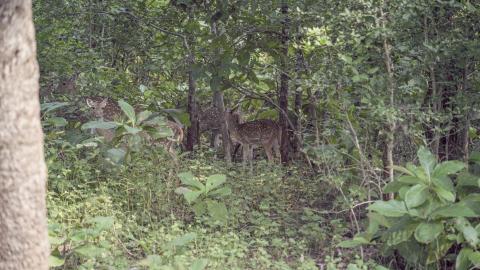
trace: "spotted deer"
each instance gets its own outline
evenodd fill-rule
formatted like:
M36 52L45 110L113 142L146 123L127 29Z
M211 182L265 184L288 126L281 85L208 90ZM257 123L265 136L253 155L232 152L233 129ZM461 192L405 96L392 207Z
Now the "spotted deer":
M222 123L221 125L222 113L215 107L210 107L205 110L200 109L199 114L199 133L201 134L210 131L211 133L211 139L210 143L212 147L216 150L218 149L220 142Z
M116 102L112 99L107 97L106 98L95 96L97 97L90 97L86 98L86 103L92 110L91 112L93 116L99 120L106 121L114 121L118 120L122 117L123 113L121 109ZM92 131L97 133L102 136L103 136L106 142L111 142L113 139L115 134L114 130L110 129L96 129Z
M122 118L123 112L118 104L114 100L110 98L96 97L90 97L85 100L87 104L92 110L93 116L100 120L107 121L116 121ZM171 129L173 133L173 137L159 139L154 142L163 145L167 152L173 153L173 148L175 144L179 145L183 140L184 135L183 128L180 124L167 120L166 123L167 127ZM107 142L111 142L115 135L113 130L109 129L97 129L97 133L104 137ZM142 136L146 137L149 141L151 139L145 132ZM136 112L140 110L137 108Z
M275 121L267 119L262 119L241 123L241 117L239 113L228 110L225 113L225 117L230 135L233 141L239 142L242 146L243 150L243 160L244 166L247 161L249 161L251 166L253 155L253 147L259 145L263 147L270 163L274 161L273 150L278 158L280 157L280 152L279 148L281 137L281 131L279 125Z

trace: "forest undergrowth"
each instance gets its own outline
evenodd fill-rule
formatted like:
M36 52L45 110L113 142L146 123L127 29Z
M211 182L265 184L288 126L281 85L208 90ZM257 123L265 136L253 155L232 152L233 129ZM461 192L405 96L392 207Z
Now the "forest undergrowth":
M315 175L297 165L282 167L260 160L254 163L252 172L245 170L238 162L225 167L225 162L214 158L211 151L196 152L195 159L183 156L176 163L159 149L139 152L131 156L130 162L120 165L111 164L103 158L98 149L87 146L74 148L65 143L60 151L50 147L48 155L49 171L48 205L51 242L54 249L52 260L57 259L64 269L138 269L142 266L151 269L222 269L327 269L345 268L348 263L354 269L369 269L359 256L335 247L346 236L351 236L352 226L350 212L341 208L346 204L337 193L334 182L321 175ZM214 213L197 215L193 206L174 190L181 185L179 175L183 172L191 172L199 182L204 182L211 175L225 175L227 180L222 185L231 189L231 193L218 199L227 211L224 216Z

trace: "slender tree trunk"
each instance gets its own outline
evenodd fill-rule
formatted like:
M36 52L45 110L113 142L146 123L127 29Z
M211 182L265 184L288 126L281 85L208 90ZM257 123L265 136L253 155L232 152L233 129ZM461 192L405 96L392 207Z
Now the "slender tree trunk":
M0 270L48 269L48 261L49 249L48 241L45 194L46 182L46 168L43 155L43 137L40 119L39 92L39 72L36 55L35 32L32 19L31 1L25 0L2 0L0 4L0 57L0 211Z
M290 21L288 15L288 3L284 0L281 5L281 12L284 17L282 24L281 43L281 52L282 50L281 63L280 85L279 94L279 106L286 114L280 112L279 122L281 129L281 159L282 163L288 163L289 159L289 140L288 115L288 84L289 80L288 69L288 55L289 33L289 27Z
M216 107L222 117L217 120L221 121L221 131L223 143L224 153L224 157L227 164L230 164L232 160L232 156L231 151L232 143L229 135L228 128L225 117L225 107L224 102L223 93L219 88L218 90L219 84L211 84L213 95L214 107ZM212 34L217 37L218 36L217 27L217 23L212 21ZM215 69L213 76L215 78L219 81L223 81L221 80L219 72ZM220 58L223 52L218 48L215 55ZM220 59L214 60L220 63Z
M193 41L194 40L190 39L186 47L189 50L188 61L189 68L187 76L188 76L188 91L187 110L189 114L190 121L190 125L187 130L186 142L185 149L188 151L194 151L194 145L198 142L199 136L199 129L198 112L196 100L196 83L195 79L193 75L193 66L195 63L195 59Z
M396 123L391 119L386 122L386 135L384 149L384 153L383 164L385 177L391 182L395 181L394 180L394 176L393 167L394 163L393 158L394 143L395 139L394 132L396 128ZM395 105L394 99L395 93L395 83L393 67L393 63L391 57L391 46L388 41L386 36L384 36L383 41L384 56L384 60L388 77L387 78L387 88L389 95L389 104L392 109ZM383 29L386 29L386 21L387 19L382 9L380 9L381 15L381 25ZM390 197L393 198L393 194L392 193Z
M198 114L196 100L196 83L193 74L192 70L188 70L188 99L187 110L189 114L190 120L190 125L187 130L187 139L185 147L187 151L193 151L194 147L198 140L198 128L199 130ZM190 63L191 67L193 64L191 61Z
M229 135L228 128L226 123L225 114L225 109L223 96L223 92L219 91L220 90L215 90L214 93L214 104L218 111L221 112L222 117L223 118L218 120L222 123L221 127L221 131L223 140L223 144L225 159L226 162L229 163L232 161L232 157L231 150L232 143Z
M469 156L469 131L471 123L471 112L470 110L466 112L465 123L462 132L461 152L464 162L468 164ZM469 65L469 61L467 60L464 68L463 79L462 91L465 93L468 92L468 88L469 86L468 81Z
M293 121L295 128L295 132L298 134L295 137L293 151L298 158L298 152L300 151L303 144L302 123L301 119L302 113L302 102L303 92L300 79L301 78L301 74L304 69L304 59L302 49L298 48L296 51L296 66L295 70L296 74L295 85L295 103L294 105L295 117ZM300 45L302 38L301 34L299 34L297 38L298 45ZM302 31L299 26L298 32L300 33Z
M308 107L308 119L311 126L315 135L315 145L318 149L320 146L320 130L318 126L318 119L316 107L318 103L317 95L316 93L312 94L310 89L307 89L307 93L309 102Z

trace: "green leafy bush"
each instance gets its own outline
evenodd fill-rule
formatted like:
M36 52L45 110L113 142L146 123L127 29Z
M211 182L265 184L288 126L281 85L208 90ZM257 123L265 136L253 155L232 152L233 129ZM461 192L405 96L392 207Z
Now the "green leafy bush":
M437 263L444 258L452 247L461 249L456 259L456 269L470 269L471 265L480 266L480 252L476 251L479 246L480 223L475 218L480 216L480 195L472 188L469 193L462 188L469 184L478 187L478 178L464 170L466 166L462 161L448 161L437 163L435 156L422 146L417 153L420 165L416 166L409 162L405 167L395 166L396 170L403 173L383 189L387 193L395 193L395 198L387 201L377 201L368 207L369 226L366 232L358 235L353 240L341 242L340 246L351 247L362 244L381 243L387 254L395 250L411 265L421 266L427 269L435 269ZM456 183L451 179L456 179Z
M219 200L221 198L231 194L231 189L228 187L220 187L226 182L226 176L221 174L212 175L207 178L205 184L204 184L194 177L192 173L186 172L178 175L183 185L175 190L177 194L182 194L187 202L192 205L193 210L197 216L202 216L207 213L215 221L220 221L221 223L225 223L227 219L228 213L227 209L224 203Z

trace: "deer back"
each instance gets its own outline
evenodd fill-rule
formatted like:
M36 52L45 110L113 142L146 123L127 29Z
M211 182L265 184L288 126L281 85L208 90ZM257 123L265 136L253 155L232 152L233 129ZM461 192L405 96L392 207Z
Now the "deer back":
M225 116L229 130L233 139L238 141L243 144L253 144L257 145L276 141L278 142L280 138L280 128L277 122L267 119L261 119L242 123L241 115L237 113L227 111Z
M199 117L200 133L210 130L220 130L222 125L221 121L222 121L223 117L222 113L215 107L210 107L205 110L201 110L199 113Z

